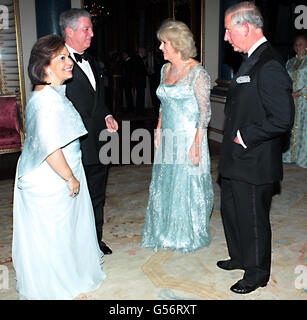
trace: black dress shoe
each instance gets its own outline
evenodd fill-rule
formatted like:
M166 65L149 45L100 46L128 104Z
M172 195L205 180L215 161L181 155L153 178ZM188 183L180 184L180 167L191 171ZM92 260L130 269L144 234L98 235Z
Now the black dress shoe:
M235 293L240 294L246 294L251 292L255 290L260 287L264 287L268 284L266 283L262 283L250 285L251 284L245 284L247 283L243 280L240 280L229 289Z
M241 267L233 265L232 260L228 259L230 260L219 261L217 262L217 266L222 269L224 270L228 270L229 272L229 270L242 269Z
M112 250L102 241L99 241L99 246L101 251L105 254L112 254Z

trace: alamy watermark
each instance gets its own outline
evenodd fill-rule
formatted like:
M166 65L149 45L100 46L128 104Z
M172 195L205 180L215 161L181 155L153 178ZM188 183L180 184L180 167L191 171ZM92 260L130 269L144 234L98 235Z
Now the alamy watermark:
M99 141L103 141L104 143L99 152L99 159L101 163L105 165L112 164L130 164L132 163L138 165L143 163L146 164L151 164L152 158L152 137L150 131L144 128L135 129L131 134L130 129L130 121L122 121L121 144L118 132L110 132L106 129L101 131L99 137ZM155 149L155 164L186 164L191 165L191 161L189 158L189 153L194 141L190 131L195 130L196 133L196 128L191 128L173 131L175 130L167 128L156 131L154 136L159 135L159 147ZM131 142L136 142L132 148ZM207 135L205 134L203 139L207 139Z
M296 29L300 30L301 29L307 29L307 6L303 5L299 5L295 7L295 11L294 12L295 14L299 14L295 19L294 24Z
M9 272L8 267L4 265L0 265L0 290L5 289L9 289Z
M121 135L122 139L121 143L122 147L120 150L120 138L118 132L112 133L107 130L102 130L99 136L99 141L103 141L106 142L100 150L99 154L99 158L101 163L106 165L111 163L114 164L130 164L131 162L134 164L140 164L142 163L147 164L151 164L151 135L149 131L143 128L135 129L131 135L130 128L130 121L122 121L122 127L121 125L122 133ZM136 142L140 141L131 150L131 141ZM121 150L121 160L120 157L120 152Z
M9 11L8 7L4 5L0 5L0 30L3 29L9 29Z

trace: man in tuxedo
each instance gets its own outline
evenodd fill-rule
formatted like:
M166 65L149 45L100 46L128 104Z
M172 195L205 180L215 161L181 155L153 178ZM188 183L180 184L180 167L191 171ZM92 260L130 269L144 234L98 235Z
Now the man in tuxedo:
M132 59L127 52L122 52L123 66L123 84L125 95L127 106L127 111L128 111L132 112L134 108L133 103L132 93L133 81L133 63Z
M134 58L134 84L136 91L136 112L139 116L144 114L145 102L145 94L146 82L147 70L144 59L146 58L146 49L142 47L140 47L135 57Z
M217 266L225 270L241 269L245 271L243 278L233 285L230 290L239 294L246 294L266 285L270 278L271 256L271 230L269 216L274 184L282 179L283 172L282 165L282 144L284 135L291 129L294 119L294 103L291 95L292 89L292 83L279 55L267 41L263 34L263 19L259 10L253 3L245 1L230 7L225 14L225 33L224 40L229 42L235 51L246 53L246 59L232 80L229 89L225 109L224 135L221 147L219 166L219 170L221 178L221 213L230 260L217 261Z
M99 142L99 135L101 131L106 129L112 132L117 131L118 125L105 104L103 78L97 61L91 56L84 51L90 47L93 34L91 16L86 10L78 9L71 9L61 13L59 22L62 34L65 39L67 48L74 63L73 76L71 80L66 83L66 95L80 114L87 130L88 134L80 139L82 158L94 212L98 242L101 250L106 254L111 254L112 250L102 241L102 230L104 219L104 206L108 167L101 162L99 158L99 151L103 142Z

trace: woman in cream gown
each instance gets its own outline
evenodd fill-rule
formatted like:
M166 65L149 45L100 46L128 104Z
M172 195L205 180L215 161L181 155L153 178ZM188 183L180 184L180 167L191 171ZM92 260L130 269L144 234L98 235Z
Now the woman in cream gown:
M82 164L79 138L87 133L80 116L71 103L65 96L65 87L62 83L72 76L72 63L62 38L53 35L40 38L32 49L29 66L29 76L35 87L28 100L25 117L26 135L22 153L17 166L14 194L12 257L17 279L17 289L20 299L72 299L83 293L98 288L106 276L101 266L102 255L97 242L93 211Z

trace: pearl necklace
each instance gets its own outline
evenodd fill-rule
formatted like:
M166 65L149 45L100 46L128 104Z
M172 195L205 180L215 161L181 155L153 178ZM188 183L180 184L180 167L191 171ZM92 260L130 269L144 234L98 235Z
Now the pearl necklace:
M178 75L183 71L185 67L187 62L184 62L180 70L177 72L174 71L173 64L171 64L171 71L173 74Z

